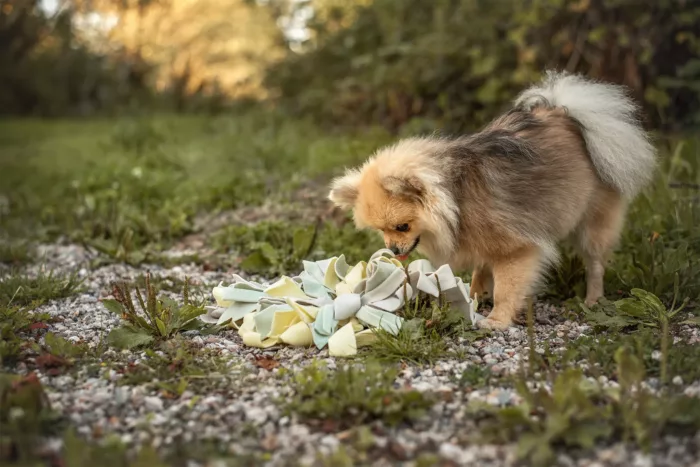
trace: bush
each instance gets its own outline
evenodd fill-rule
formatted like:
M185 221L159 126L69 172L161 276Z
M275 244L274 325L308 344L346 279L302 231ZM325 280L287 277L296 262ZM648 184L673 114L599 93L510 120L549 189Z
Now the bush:
M556 67L627 85L645 105L652 124L663 127L692 125L700 120L700 0L533 0L523 1L449 0L376 0L372 2L352 2L350 7L336 7L324 19L310 22L311 37L302 53L290 52L287 57L269 70L266 82L288 109L338 123L360 124L379 122L396 129L415 118L428 119L426 127L437 125L449 130L461 130L481 125L495 114L525 85L538 77L544 67Z

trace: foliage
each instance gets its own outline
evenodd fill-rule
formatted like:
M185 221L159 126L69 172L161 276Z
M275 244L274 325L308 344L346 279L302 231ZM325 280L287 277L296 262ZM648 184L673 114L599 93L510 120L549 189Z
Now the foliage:
M46 5L37 0L20 1L2 0L0 4L0 42L7 45L0 54L0 114L52 116L137 113L143 109L166 109L172 111L200 111L219 112L235 93L247 95L259 89L259 74L266 61L275 57L274 51L280 48L279 32L266 10L243 0L230 0L225 4L202 1L193 6L182 2L160 2L147 0L138 2L70 2L66 4ZM86 25L85 18L94 15L119 18L117 22L104 31L94 25Z
M605 280L606 295L618 297L630 289L644 289L655 295L667 306L688 299L690 307L694 307L700 300L700 282L696 279L700 273L700 217L700 145L696 139L663 141L659 143L660 163L655 182L636 199L630 207L622 234L620 244L608 267ZM578 255L574 255L572 249L564 245L561 264L550 274L550 279L543 294L544 298L564 300L585 295L585 274L583 264Z
M617 0L537 0L522 2L463 0L376 0L372 2L349 2L333 10L333 21L329 23L316 17L308 25L311 35L302 52L290 51L285 59L268 70L267 84L294 114L315 115L321 120L361 125L368 121L379 122L396 129L412 120L413 130L430 131L436 126L455 131L479 126L501 109L524 85L535 79L546 66L586 73L590 76L628 85L645 104L651 119L658 125L696 124L700 117L700 91L698 87L700 55L700 6L697 2Z
M318 193L316 179L342 170L344 165L355 164L388 138L384 132L364 132L360 134L328 134L308 122L288 119L278 113L254 111L236 118L167 117L57 122L29 121L0 121L0 144L3 156L0 160L0 194L8 203L7 210L0 210L0 217L13 238L45 241L64 236L114 260L136 264L146 261L162 261L159 252L184 236L213 230L205 220L221 212L244 207L251 209L265 202L280 205L284 210L307 212L314 208L295 200L294 194L310 187ZM335 235L354 245L368 237L349 228L335 229L328 227L328 239L319 239L319 249L332 249ZM313 199L323 198L320 192Z
M461 311L443 304L442 300L429 299L426 295L419 295L411 304L407 304L403 310L397 311L397 315L402 316L405 320L398 334L395 336L380 329L376 331L377 339L371 346L369 350L373 356L381 360L410 362L416 364L426 364L433 363L438 359L447 357L454 352L449 349L447 339L454 338L464 339L472 342L491 334L486 330L472 330L468 319Z
M36 374L31 373L25 376L6 374L0 374L0 448L0 460L27 462L36 450L40 436L50 434L54 431L58 420L55 414L51 412L48 398Z
M230 385L226 377L240 377L244 369L235 368L231 363L214 352L198 349L189 341L179 336L171 340L161 343L156 350L145 348L142 358L135 364L131 362L113 362L112 367L124 376L119 380L119 385L143 385L159 389L167 397L179 397L187 389L193 390L198 387L204 392L213 390L207 383L216 380L221 380Z
M543 356L539 369L546 371L561 371L573 365L580 366L585 365L585 375L597 378L603 376L607 378L614 377L616 369L614 356L618 349L624 348L631 352L638 358L644 362L647 376L657 378L662 377L662 365L665 360L667 367L667 381L679 375L685 382L692 382L700 380L700 350L698 346L681 341L672 343L667 350L665 358L661 353L662 345L662 336L658 330L651 328L644 328L629 334L614 332L607 332L581 337L567 343L565 352L558 354L547 354Z
M128 54L107 56L93 51L83 42L79 40L74 21L74 9L62 8L50 13L36 0L17 2L9 0L1 0L0 5L0 42L6 45L0 54L0 113L7 115L76 115L120 107L132 98L144 93L148 94L147 81L148 65L137 56Z
M656 395L642 386L645 376L643 362L623 346L615 353L616 369L619 388L606 388L585 378L579 369L567 368L556 376L550 389L539 383L532 390L524 378L517 382L518 392L524 401L522 405L501 409L478 406L472 408L486 418L482 423L482 433L488 441L518 441L518 457L529 460L533 465L550 465L555 456L554 447L591 449L598 442L620 440L633 442L646 449L650 449L652 442L667 432L693 434L700 426L700 402L695 398L683 395L666 394Z
M42 323L50 319L50 315L46 313L32 313L30 307L15 305L5 305L0 302L0 367L15 361L20 352L22 343L20 336L24 333L31 330L32 326L36 324L45 327Z
M651 188L637 198L630 208L626 227L623 233L620 249L613 261L613 269L617 275L607 278L611 289L644 289L658 296L667 306L673 301L675 292L674 283L678 279L680 292L679 301L687 298L694 302L700 299L700 283L696 279L700 273L700 204L698 197L700 186L700 144L694 139L672 141L668 151L662 146L662 152L668 152L667 156L662 159L656 182Z
M12 265L16 265L28 262L33 258L33 252L27 243L28 242L14 241L9 241L7 242L0 240L0 263L4 263Z
M349 223L340 228L330 221L310 224L265 221L251 226L235 226L227 227L216 233L213 238L213 245L220 251L231 252L242 257L240 267L245 271L262 274L269 277L297 272L302 268L302 259L311 261L331 256L345 255L350 265L369 258L382 245L372 233L365 231L359 231Z
M283 401L284 410L289 413L294 413L305 419L318 422L329 422L338 427L357 425L379 419L391 425L409 421L422 415L432 404L431 398L415 390L402 390L392 388L399 370L368 360L363 366L346 365L334 371L319 365L311 365L291 376L290 386L292 390L291 397Z
M0 303L13 304L24 306L34 303L42 303L49 300L64 298L79 292L83 281L77 273L67 274L48 272L42 269L36 276L19 273L12 273L0 279Z
M183 305L181 306L168 297L157 297L157 292L150 282L150 274L146 276L145 298L142 294L140 288L135 287L135 295L140 307L140 313L137 309L129 287L126 283L114 285L113 292L115 299L102 300L105 308L122 318L124 324L120 327L111 331L107 339L110 344L116 347L127 349L146 345L156 340L166 340L172 337L177 333L189 330L202 329L205 324L196 318L205 313L204 307L192 305L189 300L189 286L186 280L183 290Z
M590 308L578 299L577 304L584 314L584 319L598 329L619 330L630 327L652 327L661 329L669 324L685 306L687 301L676 307L675 299L669 310L655 295L641 289L631 289L631 297L612 302L602 298L599 303ZM676 284L677 294L678 289Z

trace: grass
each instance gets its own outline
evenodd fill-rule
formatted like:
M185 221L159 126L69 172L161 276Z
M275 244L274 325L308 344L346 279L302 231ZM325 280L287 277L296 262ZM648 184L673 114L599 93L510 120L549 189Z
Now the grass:
M700 362L700 354L695 345L674 341L670 333L680 310L673 304L668 309L654 294L636 289L631 292L631 297L607 304L615 309L617 313L587 311L584 318L593 320L604 333L567 342L563 353L552 353L547 344L542 355L535 352L534 331L531 303L528 314L529 357L527 365L521 365L521 373L511 379L523 401L520 405L503 408L495 408L482 404L472 404L471 413L481 421L480 432L485 442L517 442L517 456L532 465L551 465L559 449L567 450L578 449L589 450L599 445L619 441L650 451L653 443L668 434L691 437L700 427L700 400L682 393L681 389L670 383L673 377L682 377L687 382L696 381L700 376L697 369ZM461 377L469 383L485 381L489 376L475 369ZM657 378L656 390L647 386L650 377ZM608 380L616 381L617 386L605 385ZM622 331L637 330L628 334Z
M289 377L292 395L281 402L284 412L294 414L310 423L328 430L335 430L381 420L390 425L408 422L424 414L433 402L429 396L414 390L403 390L392 387L399 371L396 367L385 365L368 360L364 365L349 365L340 367L334 371L318 364L314 364Z
M377 147L389 141L389 134L374 129L349 133L326 132L303 120L293 120L270 111L215 117L148 117L91 121L0 121L0 270L19 268L35 260L32 244L56 239L83 244L99 253L98 261L173 265L177 261L193 261L219 269L231 264L269 277L298 272L304 259L319 259L344 253L351 263L365 259L382 244L374 233L357 232L351 223L320 222L298 193L325 194L326 181L345 167L360 162ZM644 447L669 432L685 433L698 428L695 402L684 397L669 382L679 375L686 382L700 380L700 353L693 344L672 338L690 313L700 314L700 142L696 139L662 141L659 145L663 157L656 181L630 207L620 245L611 260L605 282L607 299L595 307L573 306L586 288L582 261L567 246L561 266L552 272L544 299L570 302L579 319L591 325L591 335L566 343L566 351L537 354L532 344L527 368L511 382L499 376L498 383L517 387L526 405L505 410L473 408L489 441L519 442L519 455L530 462L546 462L562 448L584 448L616 439ZM379 341L359 357L370 357L366 365L342 367L335 371L314 365L289 378L292 397L279 403L289 412L315 427L332 430L379 420L387 423L409 423L433 403L428 396L395 388L396 371L391 362L425 365L454 354L449 339L480 339L484 333L469 330L454 312L433 302L418 301L419 307L401 310L407 324L397 337L379 333ZM237 370L229 368L218 357L186 346L178 334L194 325L201 304L169 301L154 290L179 291L185 284L174 278L137 280L137 287L147 291L141 301L133 287L121 285L115 290L117 300L105 305L124 319L111 344L146 347L138 365L118 358L106 363L121 375L120 384L146 384L174 397L187 389L223 390ZM43 349L35 346L48 317L31 311L41 302L72 295L81 289L79 277L41 272L38 277L8 272L0 279L0 358L3 366L15 363L24 350L36 352L46 372L84 364L80 347L44 334ZM310 215L214 228L201 220L242 207L276 204L281 210L309 209ZM162 252L192 233L206 235L206 242L220 257L231 257L231 261L198 256L170 261ZM454 381L468 391L495 382L486 368L471 366ZM114 452L115 466L124 458L117 452L82 446L71 441L76 456L96 464ZM36 429L26 426L28 433L54 428L40 397L27 400L41 409L30 417ZM10 377L3 393L15 397L18 386L34 391L34 383ZM591 381L601 376L621 384L618 393ZM658 379L658 393L639 389L641 380ZM342 453L325 461L338 464L349 463ZM353 458L364 450L351 448Z
M30 308L16 305L11 306L0 304L0 366L8 365L11 363L15 363L20 353L23 341L22 336L34 327L46 327L45 321L49 320L50 316L45 313L32 313Z
M33 304L36 305L51 300L65 298L78 293L81 289L83 280L76 273L68 274L56 273L52 271L46 272L42 269L37 275L32 275L16 272L0 277L0 304L26 306Z
M676 291L673 284L678 280L680 293L677 299L681 301L688 298L694 308L700 301L700 283L697 279L700 275L700 140L695 139L667 140L660 144L661 162L654 182L630 206L619 246L607 270L605 285L607 297L624 297L631 289L642 289L657 295L667 307L673 302ZM564 249L563 262L553 273L544 296L564 300L576 296L582 297L585 289L585 279L580 259L569 249Z
M23 235L43 239L66 236L121 261L137 262L155 254L179 238L195 230L194 220L198 214L259 204L266 200L283 203L294 190L322 176L341 171L344 165L358 162L389 137L386 133L376 131L364 132L360 135L329 134L304 121L291 120L271 112L256 112L234 118L224 116L215 118L154 116L135 119L49 122L30 120L2 121L0 125L3 157L0 161L0 172L3 176L0 193L9 199L8 212L0 218L18 238Z
M299 272L302 268L302 260L314 261L343 254L350 265L367 259L377 250L383 247L382 242L376 234L366 231L358 231L350 222L340 226L330 221L305 224L277 221L265 221L252 225L227 226L212 236L212 245L217 251L234 255L241 258L240 267L247 271L270 277Z
M51 318L47 313L34 313L33 310L46 301L68 297L80 291L82 282L76 274L57 274L52 271L47 273L42 270L35 276L14 272L4 276L0 280L0 365L8 365L16 362L20 354L24 340L23 337L34 329L47 328L46 322Z
M417 364L429 364L446 357L465 358L448 347L448 339L461 338L471 342L489 335L490 331L482 330L474 330L462 312L447 305L442 296L436 299L420 293L415 299L407 302L403 309L397 311L397 315L404 317L404 323L397 336L380 329L375 331L378 338L369 348L368 352L373 356L381 360L390 361L402 361Z
M0 241L0 263L16 266L30 262L33 258L33 251L28 243L23 241Z
M569 368L558 374L552 383L551 390L542 386L532 390L523 379L518 383L518 392L524 400L523 405L502 409L493 409L482 406L472 407L474 413L482 417L481 434L487 442L518 442L518 456L534 465L551 465L555 457L555 449L592 449L597 443L619 441L635 444L647 450L651 447L651 443L667 433L694 435L700 427L700 401L692 397L674 394L656 395L641 385L644 378L644 368L640 361L624 348L616 352L617 371L619 388L605 388L584 378L580 370Z
M232 366L230 361L222 357L213 351L206 351L198 348L185 339L176 338L158 345L153 349L145 349L143 357L137 363L117 361L111 364L112 368L122 376L118 384L125 385L145 385L159 390L167 397L175 398L181 396L186 389L196 389L198 393L205 394L219 387L220 383L230 385L229 377L241 378L246 371L243 367Z

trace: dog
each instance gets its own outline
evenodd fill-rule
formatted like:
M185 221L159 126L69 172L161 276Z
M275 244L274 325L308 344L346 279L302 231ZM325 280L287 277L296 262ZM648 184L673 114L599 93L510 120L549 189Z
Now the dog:
M416 248L434 264L449 264L454 271L472 267L471 295L494 300L492 312L477 324L485 329L506 330L538 287L546 267L558 262L558 241L572 237L586 265L586 304L593 304L602 296L605 265L620 236L628 204L652 178L657 161L656 151L638 118L639 109L624 87L592 80L566 72L548 71L542 81L521 92L508 110L475 134L450 138L435 136L406 138L379 150L359 168L350 169L332 182L329 198L340 209L352 211L357 229L371 228L383 233L385 245L403 261Z

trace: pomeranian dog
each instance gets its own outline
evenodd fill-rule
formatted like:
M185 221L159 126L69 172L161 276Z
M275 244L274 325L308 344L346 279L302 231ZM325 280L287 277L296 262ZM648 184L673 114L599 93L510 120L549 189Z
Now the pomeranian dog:
M356 227L382 231L386 246L402 261L416 248L435 265L448 264L455 270L473 267L471 291L475 297L493 299L494 307L487 318L478 322L481 327L502 330L510 326L542 278L544 269L558 260L557 242L572 236L586 264L586 303L593 304L603 295L603 279L606 261L619 237L628 204L652 178L656 162L655 150L637 117L638 107L623 87L589 80L577 75L550 71L542 82L520 93L511 108L476 134L448 139L436 136L408 138L380 150L359 168L333 180L329 198L338 207L353 210Z

